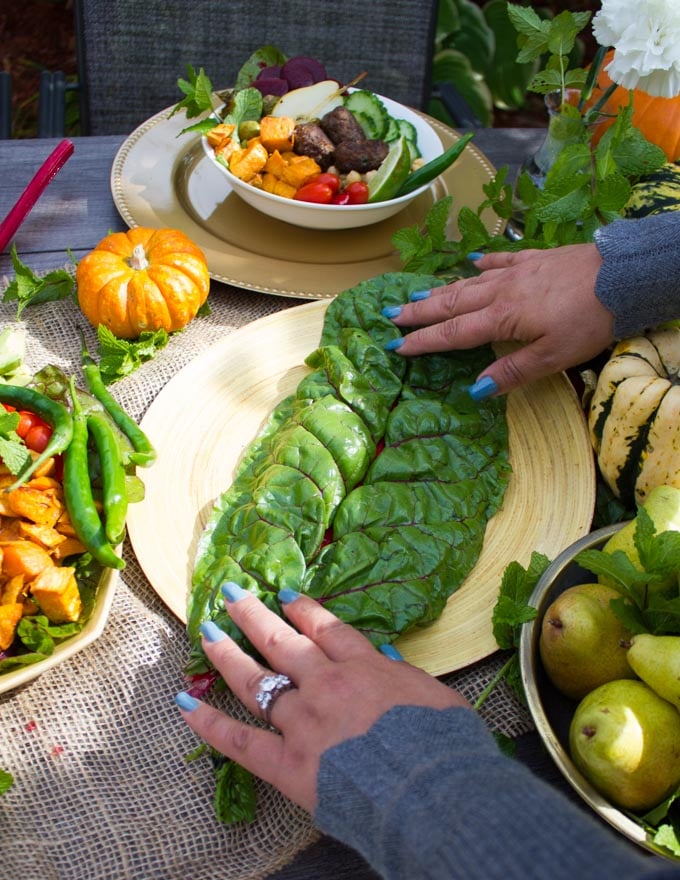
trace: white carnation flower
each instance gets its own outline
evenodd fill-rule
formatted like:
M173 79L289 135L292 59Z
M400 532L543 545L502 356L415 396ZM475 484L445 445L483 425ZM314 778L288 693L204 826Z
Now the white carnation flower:
M639 88L654 96L673 97L680 93L680 0L602 0L602 6L593 19L593 34L601 45L615 47L614 58L607 68L607 72L613 81L628 89Z

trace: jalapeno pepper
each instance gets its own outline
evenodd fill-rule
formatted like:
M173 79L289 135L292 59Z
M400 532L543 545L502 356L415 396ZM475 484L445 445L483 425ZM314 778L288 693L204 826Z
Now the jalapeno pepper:
M105 566L121 570L126 564L115 552L107 537L93 498L88 462L88 434L87 419L76 393L74 380L71 376L70 387L73 410L73 433L71 441L64 455L64 496L69 517L78 538L95 559Z
M433 180L445 171L461 154L469 141L473 138L473 133L469 132L461 138L441 155L422 166L412 173L408 177L396 195L398 197L408 194L419 187Z
M149 439L140 427L118 403L108 390L103 380L98 366L89 354L83 343L82 352L82 367L88 391L101 403L120 430L127 436L133 447L134 451L129 457L132 463L145 467L150 465L156 460L156 452Z
M8 404L18 409L31 411L41 417L52 429L52 434L45 448L19 476L9 489L11 491L23 484L47 459L64 452L71 442L73 431L73 421L71 415L65 406L30 388L8 384L0 384L0 402Z
M124 535L128 504L125 473L116 436L108 420L101 413L90 413L87 417L87 428L95 443L100 463L102 482L102 503L104 515L104 529L107 538L112 545L119 544Z

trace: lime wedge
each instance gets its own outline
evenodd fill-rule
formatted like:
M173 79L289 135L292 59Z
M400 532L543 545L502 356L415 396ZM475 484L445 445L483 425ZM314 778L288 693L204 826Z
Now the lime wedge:
M373 177L369 180L368 187L369 194L368 199L369 203L388 200L394 197L409 176L411 168L411 151L408 141L402 136L392 145L386 157Z

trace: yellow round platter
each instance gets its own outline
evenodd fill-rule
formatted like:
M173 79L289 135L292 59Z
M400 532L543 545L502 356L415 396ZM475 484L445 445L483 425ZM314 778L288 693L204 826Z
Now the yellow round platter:
M197 541L216 497L228 487L241 456L276 403L294 390L307 369L303 359L318 345L327 303L314 301L258 320L227 336L202 353L168 382L147 412L141 424L159 451L157 462L145 472L146 499L129 510L129 534L141 566L158 595L176 616L184 621ZM489 523L481 556L461 588L452 596L437 623L402 637L397 644L408 660L437 675L457 670L496 651L490 619L506 565L515 560L526 566L534 549L552 558L589 531L595 500L594 461L579 401L565 375L557 375L512 393L508 401L512 474L501 511Z

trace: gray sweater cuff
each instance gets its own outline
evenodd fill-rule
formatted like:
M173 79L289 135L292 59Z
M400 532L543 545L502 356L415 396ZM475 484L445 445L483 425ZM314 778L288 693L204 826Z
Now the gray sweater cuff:
M318 780L318 804L314 819L320 829L358 850L385 880L488 880L492 877L517 880L540 876L559 880L643 877L641 857L589 814L533 775L525 766L502 755L478 714L464 707L441 710L401 706L386 712L366 734L333 747L322 755Z
M619 220L598 230L595 234L595 242L603 260L597 279L595 292L599 300L615 316L614 333L617 338L627 338L669 320L680 318L680 212L668 212L636 220Z

